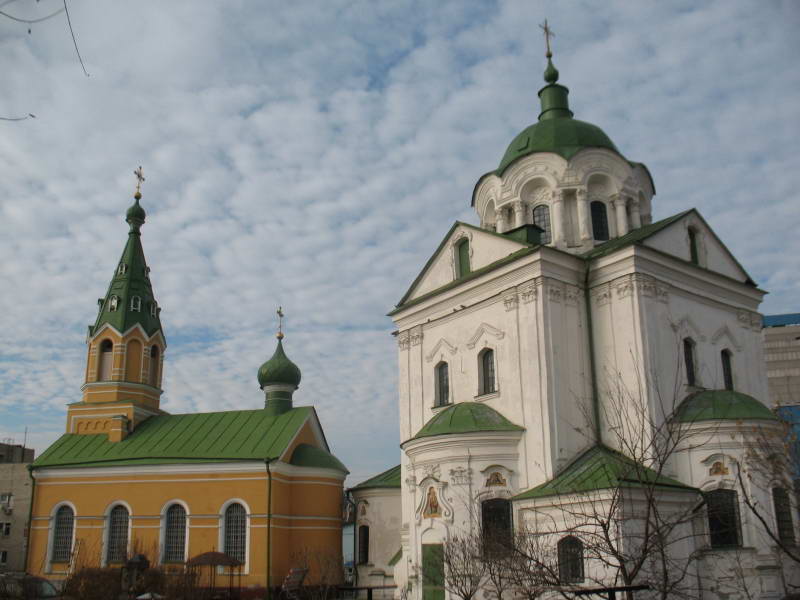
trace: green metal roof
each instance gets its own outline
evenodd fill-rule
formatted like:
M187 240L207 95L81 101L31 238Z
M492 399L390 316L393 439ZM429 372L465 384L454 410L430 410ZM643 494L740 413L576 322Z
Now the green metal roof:
M732 390L703 390L691 394L680 404L675 412L675 420L682 423L715 420L746 420L750 419L765 420L777 420L777 416L766 406L755 398L746 394Z
M272 357L262 364L258 371L257 377L259 384L262 388L267 385L274 384L285 384L297 387L301 380L301 371L286 355L283 349L282 342L282 338L279 337L277 347Z
M401 488L401 466L397 465L351 488L353 490L384 488Z
M670 478L658 474L651 469L634 461L621 453L602 445L595 445L584 452L563 468L554 479L515 496L513 500L532 499L564 494L583 493L599 490L622 487L631 488L638 488L654 486L689 492L697 492L697 489Z
M320 448L304 443L298 445L293 452L290 461L292 465L304 467L313 467L333 469L345 473L349 473L346 467L332 454Z
M561 117L552 119L540 121L529 126L516 136L509 145L495 173L499 176L513 163L520 158L538 152L552 152L568 160L582 149L592 147L607 149L621 155L612 141L598 126L569 117Z
M398 549L398 550L392 557L388 563L387 562L388 566L394 566L399 562L402 557L402 547Z
M438 413L426 423L413 439L441 435L491 431L523 431L525 429L509 421L501 414L486 404L477 402L459 402Z
M93 336L104 324L110 324L122 334L138 322L149 336L161 329L159 314L141 242L140 228L144 221L144 211L137 202L128 211L126 220L130 225L129 236L120 259L115 267L115 271L105 297L97 302L100 306L98 315L94 325L89 325L89 335ZM131 302L134 295L140 298L139 310L133 310ZM112 310L112 296L116 296L117 300L116 310Z
M633 230L625 235L610 240L581 255L587 259L591 259L601 257L633 244L637 243L651 236L684 217L695 210L693 208L680 213Z
M277 416L269 416L263 409L174 415L160 415L151 417L142 423L123 441L111 443L106 434L86 435L65 433L34 461L33 468L54 467L80 467L149 464L170 464L239 461L246 460L262 461L268 458L277 458L283 453L300 428L313 413L313 407L299 407Z

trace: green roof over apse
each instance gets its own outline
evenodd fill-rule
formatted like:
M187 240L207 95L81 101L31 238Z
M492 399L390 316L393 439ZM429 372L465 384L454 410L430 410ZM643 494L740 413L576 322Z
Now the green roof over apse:
M298 445L293 452L289 463L296 466L307 467L326 468L340 471L346 474L350 471L333 455L323 449L304 443Z
M442 435L492 431L524 431L524 428L512 423L501 414L486 404L477 402L459 402L438 413L423 426L413 439Z
M145 220L145 212L137 199L125 215L130 227L128 238L106 294L104 298L98 300L99 312L95 323L89 326L89 336L93 336L106 323L123 333L138 322L149 336L161 329L158 307L155 298L141 242L141 227ZM138 304L134 305L133 298L138 297Z
M666 477L618 452L603 445L595 445L582 453L564 467L554 479L515 496L512 500L533 499L565 494L586 493L594 491L622 487L628 488L659 487L678 491L697 492L697 489L670 478Z
M732 390L703 390L691 394L680 404L675 412L675 421L686 423L714 420L777 420L777 416L766 406L755 398L746 394Z
M268 458L277 458L284 452L300 428L313 413L313 407L299 407L276 416L270 416L263 409L175 415L160 415L151 417L142 423L125 439L119 442L109 442L106 434L89 435L64 434L33 462L32 468L55 467L89 467L123 465L176 464L239 461L262 461Z
M373 489L384 488L395 488L399 489L401 486L401 466L397 465L351 488L351 490Z

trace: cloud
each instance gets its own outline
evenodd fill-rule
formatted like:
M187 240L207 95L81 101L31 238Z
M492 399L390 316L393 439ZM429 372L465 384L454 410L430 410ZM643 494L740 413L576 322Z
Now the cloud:
M767 313L797 311L798 213L793 200L800 183L795 136L800 121L800 80L793 59L800 52L795 4L717 1L670 3L588 2L330 2L310 5L278 3L73 3L70 13L91 78L82 77L64 23L55 18L27 32L10 21L0 21L0 68L5 80L0 116L33 112L38 119L0 125L0 159L5 167L0 188L0 273L5 289L0 298L0 436L20 436L26 425L39 452L62 430L65 404L79 399L84 360L83 332L108 284L128 229L122 220L133 190L133 168L144 165L145 247L169 345L166 357L164 407L171 411L237 409L261 405L254 372L274 349L275 308L282 303L288 315L287 351L304 372L296 402L316 405L333 450L352 469L352 482L396 464L398 457L396 348L386 315L455 219L476 220L468 204L477 177L495 167L512 137L536 118L543 60L538 24L547 16L556 31L555 60L577 117L601 125L627 157L647 163L657 183L656 218L696 205L761 286L771 291L762 309Z

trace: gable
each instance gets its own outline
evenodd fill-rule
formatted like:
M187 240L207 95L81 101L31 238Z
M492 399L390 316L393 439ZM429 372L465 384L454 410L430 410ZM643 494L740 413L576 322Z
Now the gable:
M493 232L464 223L456 222L397 306L415 299L452 282L456 279L457 260L456 255L456 247L464 238L469 241L470 259L470 271L476 271L529 246L529 244L523 243Z
M735 258L695 209L688 212L682 217L643 240L642 244L691 263L691 254L689 238L689 230L693 229L696 233L699 266L744 283L751 282L751 279Z

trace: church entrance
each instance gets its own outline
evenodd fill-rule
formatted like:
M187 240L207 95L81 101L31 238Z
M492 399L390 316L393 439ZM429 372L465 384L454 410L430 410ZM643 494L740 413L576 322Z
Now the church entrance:
M444 600L444 571L443 548L442 544L422 544L422 578L423 600Z

